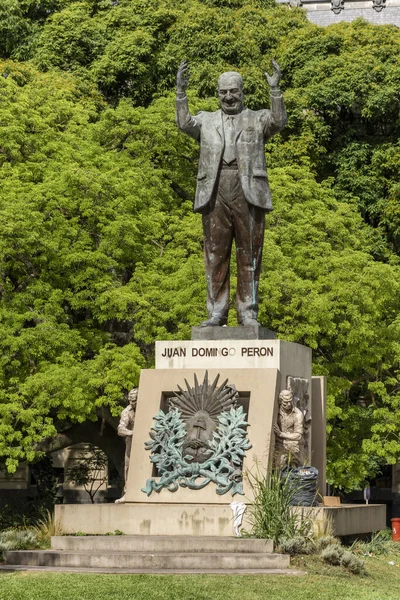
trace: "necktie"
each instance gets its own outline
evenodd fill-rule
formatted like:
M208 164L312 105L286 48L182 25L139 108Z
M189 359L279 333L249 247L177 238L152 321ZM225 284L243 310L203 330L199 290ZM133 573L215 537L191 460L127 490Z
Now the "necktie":
M225 121L225 126L224 130L225 138L225 149L223 159L228 164L232 162L236 159L235 136L235 126L234 117L227 117Z

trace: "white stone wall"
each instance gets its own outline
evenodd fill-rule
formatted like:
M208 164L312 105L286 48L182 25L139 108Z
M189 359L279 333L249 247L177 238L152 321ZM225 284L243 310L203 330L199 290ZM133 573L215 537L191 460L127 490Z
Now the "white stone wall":
M362 0L348 1L344 0L344 8L340 13L336 14L331 10L331 1L323 0L318 2L310 2L306 1L302 3L302 8L306 10L308 19L313 23L321 26L325 26L345 21L350 22L360 17L373 24L379 25L390 24L400 27L400 0L386 0L386 6L379 12L372 7L372 0ZM278 0L279 3L288 4L288 0Z

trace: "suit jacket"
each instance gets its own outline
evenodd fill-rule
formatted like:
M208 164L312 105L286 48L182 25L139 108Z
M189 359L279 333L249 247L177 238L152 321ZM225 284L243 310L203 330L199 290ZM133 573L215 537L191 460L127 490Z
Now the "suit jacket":
M236 158L238 166L238 171L244 195L249 203L268 211L272 210L271 196L266 168L265 153L264 147L266 140L283 129L286 123L287 118L281 94L271 97L271 110L266 109L258 111L254 111L246 108L235 117L236 135ZM225 146L223 120L223 114L221 110L213 112L199 112L196 116L192 116L189 111L187 98L176 98L176 118L178 126L182 131L197 140L200 144L200 156L198 168L197 184L194 208L195 212L201 211L209 202L214 191Z

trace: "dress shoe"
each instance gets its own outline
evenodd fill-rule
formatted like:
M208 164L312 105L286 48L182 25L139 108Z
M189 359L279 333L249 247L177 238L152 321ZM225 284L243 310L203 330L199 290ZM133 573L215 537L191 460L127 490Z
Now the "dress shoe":
M255 326L259 327L261 326L259 322L255 319L250 318L246 318L239 324L242 326Z
M200 327L211 327L222 326L226 324L226 320L223 319L218 317L211 317L211 318L207 320L200 323Z

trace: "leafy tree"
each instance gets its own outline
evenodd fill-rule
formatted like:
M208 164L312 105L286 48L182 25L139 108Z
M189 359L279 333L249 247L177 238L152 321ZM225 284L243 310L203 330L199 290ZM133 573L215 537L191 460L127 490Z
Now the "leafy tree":
M37 44L35 59L38 65L43 69L58 67L64 70L73 70L78 66L87 67L101 53L105 45L105 28L100 19L92 18L88 4L83 2L70 4L61 11L54 14L45 24Z
M123 443L114 433L125 393L138 382L140 368L153 365L153 339L183 339L204 316L205 296L200 217L192 213L198 147L179 132L174 123L174 84L177 65L184 56L190 60L192 74L189 98L192 111L216 109L216 78L224 69L240 69L245 79L247 104L251 109L268 106L268 88L263 74L274 55L284 71L283 86L289 117L288 127L266 147L276 210L268 217L260 295L260 320L286 339L307 344L314 349L314 373L329 375L329 477L337 486L358 487L385 462L394 463L400 454L398 412L399 254L399 30L390 26L377 27L361 21L320 28L308 22L303 11L260 0L161 2L91 0L76 2L14 0L3 20L2 56L31 62L2 62L0 74L0 215L3 229L0 244L0 347L0 457L11 472L20 460L33 460L38 452L84 441L96 444L122 469Z
M392 186L398 178L395 156L399 134L400 84L399 58L400 50L400 36L398 28L389 25L377 27L361 20L348 24L342 23L326 28L313 26L288 34L277 51L282 68L285 72L286 98L290 117L284 144L277 150L276 157L281 164L294 154L298 157L306 155L320 178L333 177L337 195L344 201L357 203L360 212L367 223L381 230L382 235L386 236L387 228L382 226L386 221L387 203L392 194ZM377 240L377 254L386 260L385 250ZM389 242L395 242L393 236L389 235Z
M1 122L6 123L1 132L2 160L0 206L3 234L0 246L2 287L1 312L2 347L0 404L2 436L0 451L6 459L8 469L13 470L18 460L35 457L35 444L74 423L106 421L114 432L123 392L137 383L140 367L145 364L139 348L132 338L132 328L120 321L116 309L121 303L128 313L134 292L117 293L129 279L136 262L146 262L158 249L148 239L158 238L160 225L144 208L149 206L149 198L164 197L162 177L154 173L150 164L142 164L135 168L127 165L125 155L106 153L99 143L87 138L90 122L97 119L102 103L95 93L84 96L71 78L42 75L27 67L22 69L10 63L2 66L11 73L2 85ZM113 445L121 458L123 445L109 442L108 448ZM93 139L97 135L93 124Z
M9 57L16 46L23 43L28 34L29 28L29 22L24 18L19 1L17 0L11 0L11 2L2 1L0 4L1 34L2 43L1 44L1 52L3 56Z
M260 320L278 332L282 338L307 344L314 350L313 373L328 375L328 424L329 478L338 486L350 490L375 474L382 459L394 463L400 450L395 409L399 400L398 380L399 298L399 267L375 261L371 253L374 243L360 217L351 205L338 201L330 186L317 184L314 178L302 168L285 168L270 172L276 209L269 218L264 255L265 272L261 282L260 294L263 299L260 310Z
M91 504L95 504L95 496L108 479L108 460L106 454L93 445L89 445L77 458L78 462L67 471L66 475L68 481L75 485L83 487L89 496Z
M35 50L35 42L41 31L43 25L47 18L60 8L64 1L56 0L12 0L9 2L2 0L0 3L0 28L1 32L0 55L3 58L13 58L17 60L25 60L31 58Z

